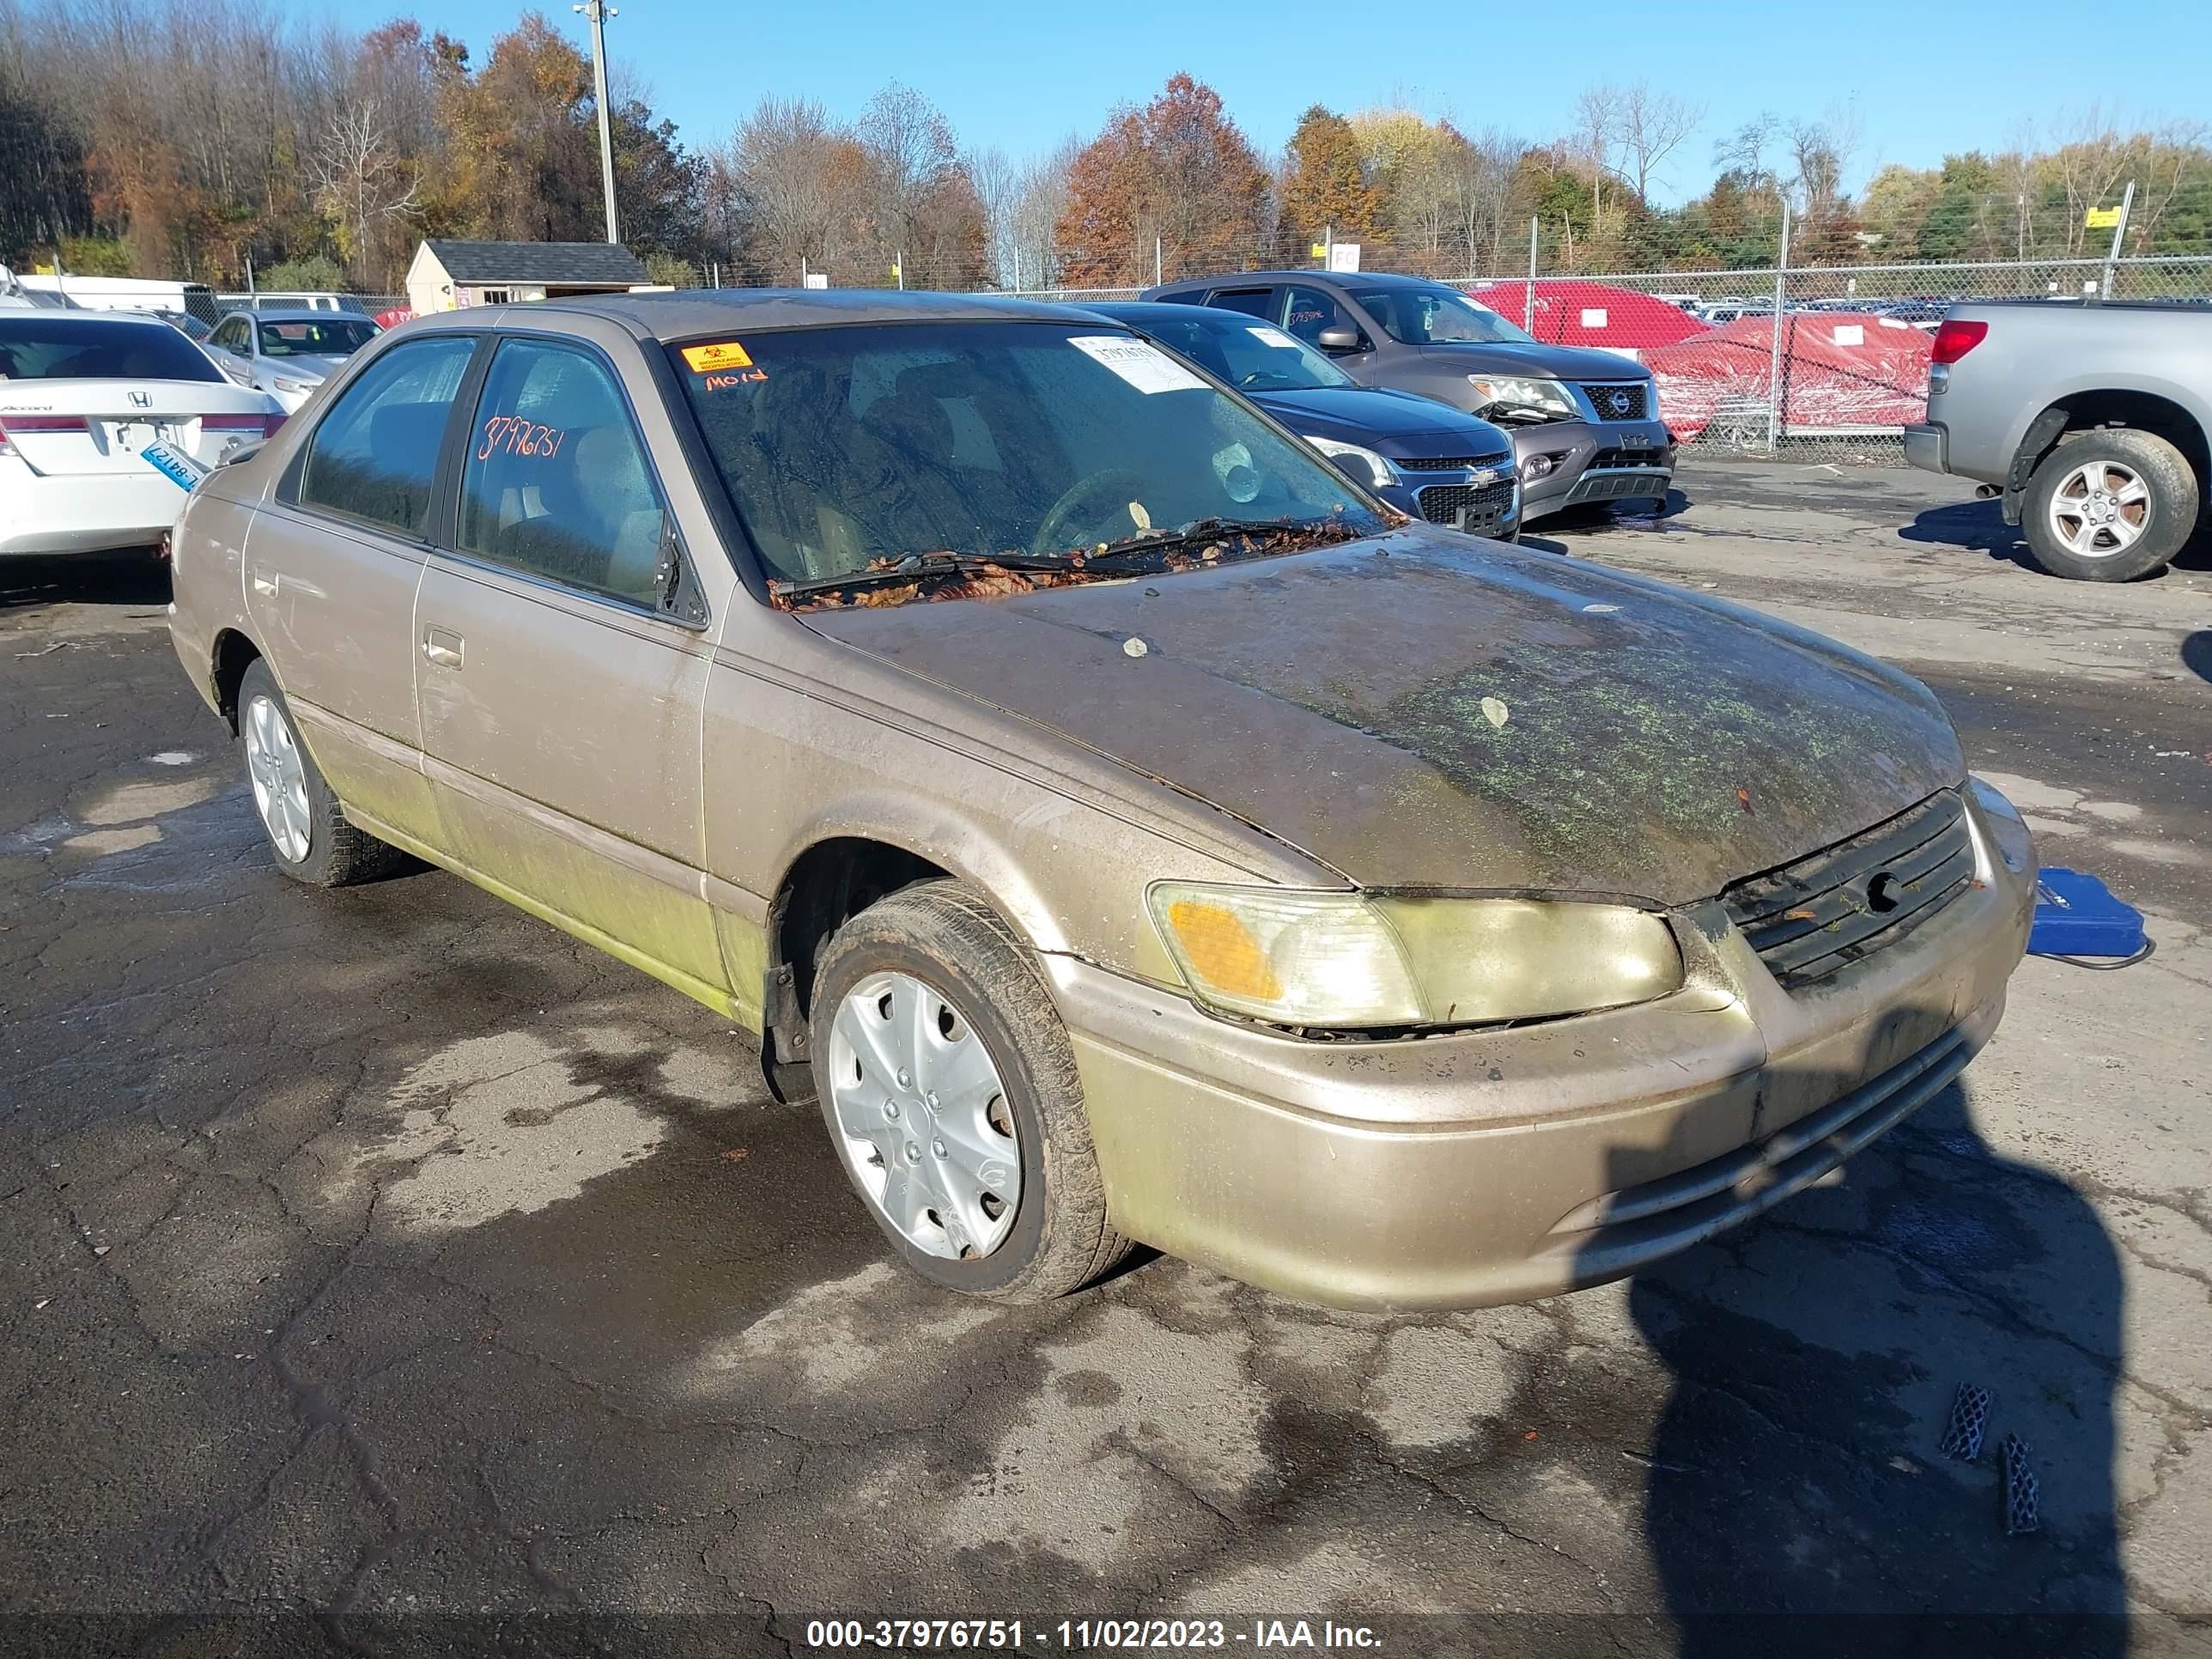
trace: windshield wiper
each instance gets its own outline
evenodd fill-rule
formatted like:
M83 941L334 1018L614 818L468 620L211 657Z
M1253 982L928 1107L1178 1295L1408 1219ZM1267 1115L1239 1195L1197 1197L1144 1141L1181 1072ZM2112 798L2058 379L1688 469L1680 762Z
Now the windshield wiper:
M1094 565L1100 561L1217 541L1241 535L1275 534L1309 528L1310 525L1289 519L1248 520L1213 516L1191 520L1180 527L1141 532L1083 552L1086 563Z
M1038 558L1021 554L970 555L940 551L908 556L895 562L836 574L792 580L772 577L769 586L776 597L799 596L827 591L915 581L939 575L974 575L1001 571L1064 571L1070 568L1066 558Z

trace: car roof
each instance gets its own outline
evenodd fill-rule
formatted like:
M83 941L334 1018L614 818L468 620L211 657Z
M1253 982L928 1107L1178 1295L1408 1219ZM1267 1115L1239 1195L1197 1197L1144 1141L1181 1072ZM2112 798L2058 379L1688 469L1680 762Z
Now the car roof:
M100 325L137 326L173 330L165 319L148 313L95 308L78 308L64 311L46 307L33 307L41 312L40 320L48 323L64 323L74 325Z
M1164 301L1103 301L1084 308L1134 324L1142 317L1160 316L1170 319L1181 317L1226 327L1247 325L1256 320L1247 313L1231 309Z
M664 342L736 331L834 326L848 324L973 320L1086 322L1097 314L1071 305L1054 305L985 295L957 295L875 289L726 289L569 297L527 304L527 313L562 311L592 314L623 322Z
M1206 277L1182 279L1161 285L1164 289L1206 288L1209 289L1253 286L1286 282L1311 282L1345 287L1356 283L1364 287L1451 287L1440 280L1401 273L1378 272L1346 273L1305 269L1231 272Z
M327 308L301 307L240 309L230 315L245 314L260 322L302 321L327 322L337 319L356 321L366 319L366 313Z

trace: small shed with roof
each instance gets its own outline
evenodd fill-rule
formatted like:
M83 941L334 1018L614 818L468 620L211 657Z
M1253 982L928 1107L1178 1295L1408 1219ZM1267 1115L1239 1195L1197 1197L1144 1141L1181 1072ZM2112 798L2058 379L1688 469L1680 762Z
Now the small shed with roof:
M410 306L416 315L477 306L507 304L574 295L619 293L652 285L653 278L641 260L623 246L602 242L520 242L428 239L422 243L409 269L405 284Z

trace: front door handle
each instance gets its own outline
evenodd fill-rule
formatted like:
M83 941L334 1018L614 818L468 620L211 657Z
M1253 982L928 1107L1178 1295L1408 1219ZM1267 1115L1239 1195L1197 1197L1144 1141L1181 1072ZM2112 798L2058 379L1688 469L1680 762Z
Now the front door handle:
M457 668L462 666L464 641L461 636L443 629L431 627L426 629L422 639L422 652L426 659L434 664Z

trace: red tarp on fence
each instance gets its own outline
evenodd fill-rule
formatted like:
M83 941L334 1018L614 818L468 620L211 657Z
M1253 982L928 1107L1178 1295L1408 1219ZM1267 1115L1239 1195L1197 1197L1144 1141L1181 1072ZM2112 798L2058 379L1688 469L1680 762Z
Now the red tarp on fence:
M1791 432L1890 431L1924 417L1931 335L1905 324L1864 313L1818 312L1783 314L1783 419ZM1717 419L1764 421L1771 391L1774 319L1752 316L1644 354L1657 382L1662 414L1680 441L1693 440Z
M1638 291L1589 281L1540 278L1534 284L1534 322L1526 317L1527 283L1504 279L1467 289L1470 298L1529 331L1544 343L1642 354L1708 331L1707 325L1668 301Z
M376 314L374 319L380 328L388 330L412 319L415 313L410 307L400 307L386 310Z

